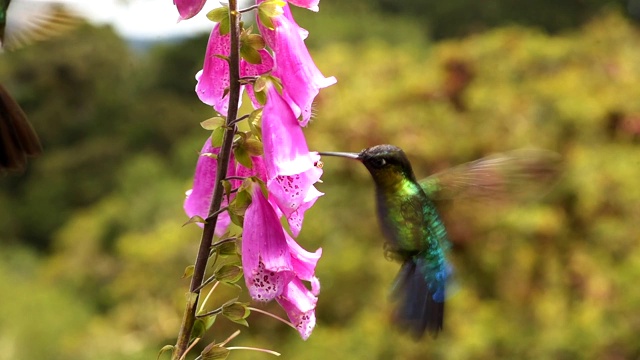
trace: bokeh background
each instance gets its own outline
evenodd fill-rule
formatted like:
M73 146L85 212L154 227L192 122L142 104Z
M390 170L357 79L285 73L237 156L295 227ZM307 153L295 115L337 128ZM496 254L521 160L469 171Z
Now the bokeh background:
M446 308L445 331L435 339L427 337L417 342L390 326L389 288L399 264L384 259L380 235L374 223L373 188L367 171L357 163L327 158L321 191L326 193L308 213L298 242L310 250L322 246L324 253L317 270L322 286L314 335L304 343L295 331L263 315L253 313L234 344L278 350L287 359L639 359L640 355L640 30L633 17L640 12L638 1L516 0L469 1L323 0L319 14L295 11L297 21L311 32L307 42L323 74L337 76L338 84L322 91L315 105L315 119L306 130L309 146L316 150L356 151L382 142L404 147L419 177L496 152L525 147L547 148L563 155L565 172L557 185L545 193L500 202L459 200L440 204L453 246L449 256L456 269L456 282ZM25 109L41 137L45 151L23 174L0 177L0 359L154 359L162 346L175 341L189 281L180 277L194 258L200 233L196 226L181 226L187 219L181 208L185 190L189 189L198 151L208 134L197 125L213 112L196 99L194 74L200 69L208 35L162 42L141 42L120 38L110 27L85 25L74 33L0 56L0 79ZM239 326L220 318L208 340L223 340ZM233 359L270 359L268 354L234 350ZM257 305L282 315L276 305ZM228 288L219 296L236 294Z

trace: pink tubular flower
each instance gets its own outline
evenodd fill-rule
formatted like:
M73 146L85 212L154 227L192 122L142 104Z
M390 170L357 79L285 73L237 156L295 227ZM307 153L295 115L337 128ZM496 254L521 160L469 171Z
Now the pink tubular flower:
M306 340L311 334L316 324L315 309L318 298L311 293L297 277L289 282L282 294L276 299L280 305L286 312L290 320L297 329L303 339Z
M211 141L209 137L203 146L197 162L193 185L192 189L186 192L187 195L183 206L186 213L190 218L197 215L204 219L208 218L210 205L215 184L217 165L217 160L204 154L218 154L221 148L212 148ZM227 212L222 212L218 217L215 231L215 235L222 236L226 231L230 223L230 219ZM228 170L228 176L235 176L235 169L230 166ZM222 206L226 206L227 201L224 198ZM232 158L230 163L234 163ZM201 223L197 224L202 227Z
M242 261L246 285L252 298L261 301L273 300L283 292L285 287L294 277L292 261L284 230L273 208L264 196L259 185L255 184L251 190L252 201L245 212L244 229L242 244Z
M179 14L179 21L189 19L191 18L201 11L205 4L207 0L174 0L173 4L177 7Z
M200 100L204 103L211 106L222 115L226 116L228 112L229 97L225 95L225 91L229 86L229 67L227 61L216 55L229 56L230 50L230 34L221 35L219 31L220 26L218 23L213 29L210 35L205 55L203 67L196 75L197 84L196 87L196 92ZM265 50L259 50L261 58L261 64L251 64L242 59L240 66L240 77L260 75L272 70L274 63L270 54Z
M336 83L335 77L325 78L314 63L304 43L300 28L294 21L289 9L288 5L284 5L284 14L271 18L275 29L272 30L265 26L258 20L259 30L274 53L276 67L273 74L282 80L285 93L285 98L290 101L290 105L296 117L301 116L300 126L306 126L311 116L311 109L313 101L320 89Z
M309 152L303 132L290 108L272 84L267 86L267 102L263 110L262 121L262 133L264 148L264 159L267 176L267 185L270 193L275 198L275 202L285 215L289 223L292 232L296 237L300 231L304 213L316 200L322 193L316 190L313 184L317 182L322 174L322 170L314 166L320 157Z

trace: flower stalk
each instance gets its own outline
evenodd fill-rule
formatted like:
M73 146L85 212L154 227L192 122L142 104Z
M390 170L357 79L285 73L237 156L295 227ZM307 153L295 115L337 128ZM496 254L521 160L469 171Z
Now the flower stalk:
M195 323L198 299L204 279L211 247L213 240L218 217L223 200L224 190L220 183L227 177L227 171L230 160L233 140L236 130L235 121L237 117L240 97L239 40L239 16L237 0L229 0L229 17L231 45L229 59L229 108L227 116L227 126L224 132L221 149L218 155L218 163L214 190L209 212L212 216L208 217L203 231L191 281L189 294L177 340L172 356L173 360L183 359L188 349L192 330Z

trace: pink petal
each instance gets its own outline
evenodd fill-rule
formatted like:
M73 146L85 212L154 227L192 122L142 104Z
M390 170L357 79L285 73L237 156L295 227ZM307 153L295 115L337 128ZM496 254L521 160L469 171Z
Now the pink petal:
M276 68L273 75L281 79L288 97L296 106L292 106L295 112L295 117L302 116L301 126L306 126L311 116L311 109L313 101L320 89L332 85L337 81L334 77L325 78L314 63L303 41L300 28L293 20L288 5L284 5L284 14L272 18L275 30L268 29L258 21L260 31L267 42L274 52L275 56Z
M307 281L316 282L317 289L319 292L319 284L315 274L315 269L322 254L322 249L320 248L313 253L307 251L300 246L292 237L285 233L286 240L288 245L292 260L293 270L297 278ZM313 295L317 295L316 291Z
M262 134L263 140L265 165L267 172L268 178L272 179L281 175L293 175L302 173L310 169L314 166L314 161L312 161L303 132L290 108L273 85L268 85L267 90L267 102L263 110L262 119Z
M217 160L210 157L201 155L198 159L194 177L193 188L187 192L187 196L183 206L187 216L191 217L198 215L204 219L208 218L210 205L215 184L217 165ZM230 219L227 212L223 212L219 216L216 224L215 235L222 236L226 231L230 223ZM208 138L203 147L200 153L204 154L208 153L219 154L220 148L212 148L210 138ZM235 175L235 169L230 166L228 170L228 175L231 176ZM226 198L221 206L225 207L227 203ZM202 227L202 224L197 224Z
M322 170L314 165L320 158L316 152L308 154L313 163L310 169L299 174L289 175L280 175L268 180L267 184L270 194L270 200L276 203L278 208L283 212L289 224L290 229L295 237L299 235L302 225L304 214L315 202L319 196L324 195L312 185L318 182L322 174Z
M174 4L177 8L180 15L179 20L185 20L191 18L201 11L205 4L207 0L174 0Z
M295 278L288 284L282 294L277 297L277 301L285 311L291 321L297 329L304 340L308 339L312 332L316 324L315 310L317 299L302 283L299 279Z
M320 0L288 0L289 3L295 5L299 7L305 8L315 12L319 12L319 7L318 5Z
M269 301L281 294L285 286L293 277L293 268L284 230L273 208L263 195L260 187L256 183L252 190L252 201L245 213L244 228L242 246L242 260L246 284L253 299L263 301Z

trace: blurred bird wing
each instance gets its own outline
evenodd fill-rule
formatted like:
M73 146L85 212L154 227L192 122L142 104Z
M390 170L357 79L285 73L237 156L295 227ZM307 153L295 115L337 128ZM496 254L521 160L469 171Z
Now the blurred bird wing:
M0 176L7 171L22 171L26 164L26 158L40 154L42 149L37 135L31 126L20 106L16 103L2 85L0 85Z
M486 198L499 199L514 196L533 194L538 196L547 192L558 178L561 171L561 158L559 154L551 151L535 149L522 149L496 154L446 170L419 181L420 186L431 199L436 200L459 198Z
M29 0L12 0L7 11L7 19L2 42L2 47L5 49L13 50L26 45L35 41L40 41L58 35L75 27L80 23L80 17L57 2L49 2Z

